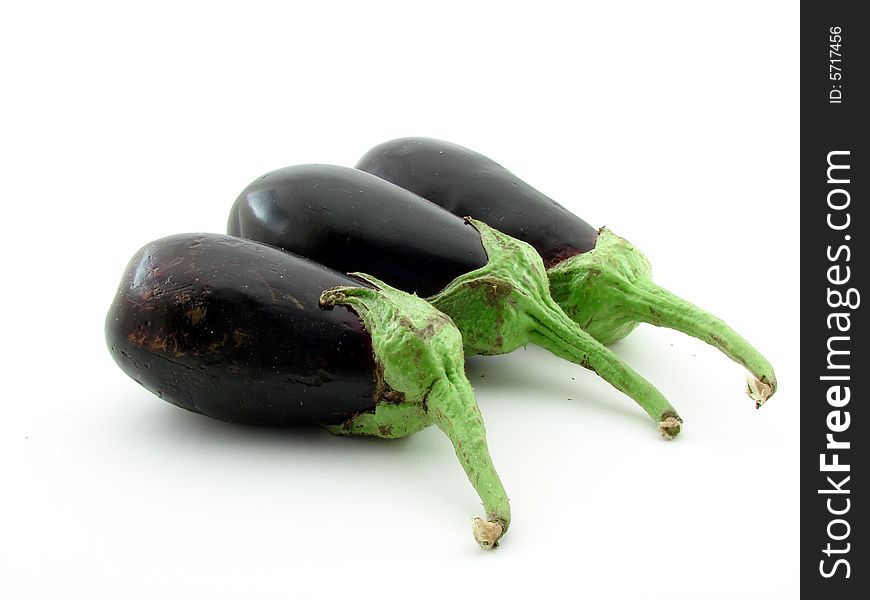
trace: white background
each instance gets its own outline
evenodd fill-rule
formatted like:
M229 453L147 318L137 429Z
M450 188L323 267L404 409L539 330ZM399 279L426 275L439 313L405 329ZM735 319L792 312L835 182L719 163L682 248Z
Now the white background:
M231 11L213 3L29 3L0 14L3 228L2 248L3 382L0 421L0 598L19 598L440 597L553 598L795 598L798 594L799 261L798 257L798 6L794 2L441 3L248 3ZM103 342L103 320L127 260L142 244L168 234L223 230L230 203L250 179L275 168L309 161L352 165L371 145L403 135L427 135L460 143L492 157L593 224L608 226L646 251L662 284L726 319L760 348L777 368L780 393L758 412L743 392L743 370L706 345L674 332L643 326L613 349L669 396L686 421L682 437L667 444L635 404L587 372L534 348L497 358L472 358L467 367L487 423L491 450L512 502L513 523L499 550L485 554L472 540L469 518L481 509L445 437L434 428L397 442L337 439L321 431L285 432L233 426L185 412L158 400L126 377L112 362Z

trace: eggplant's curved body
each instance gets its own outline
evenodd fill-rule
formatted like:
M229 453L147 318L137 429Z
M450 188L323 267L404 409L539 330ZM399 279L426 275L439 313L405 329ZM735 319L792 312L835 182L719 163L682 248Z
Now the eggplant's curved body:
M106 340L114 360L130 377L161 398L186 409L220 419L255 424L338 424L359 411L375 410L376 372L371 339L356 314L341 305L327 312L318 306L322 290L341 285L365 286L361 283L300 257L249 241L216 234L184 234L161 239L142 248L130 261L106 320Z
M425 296L433 295L458 276L483 266L488 261L478 233L460 219L400 187L358 170L329 165L301 165L274 171L255 180L241 195L234 205L228 220L228 233L285 249L341 271L366 271L403 290Z
M391 182L427 199L456 215L474 217L509 235L533 245L548 268L566 258L593 250L599 231L486 156L450 142L427 138L402 138L378 145L364 155L355 167Z
M741 336L720 319L655 284L647 258L631 244L604 228L597 230L487 157L455 144L430 138L402 138L380 144L366 153L356 167L407 189L459 216L471 216L532 245L538 251L547 267L552 295L564 312L598 341L608 345L625 337L641 322L677 329L712 345L749 370L756 379L750 379L747 391L759 407L776 390L776 379L771 364Z
M362 273L354 280L308 260L262 244L223 235L187 234L163 238L142 248L130 262L107 318L106 337L111 354L121 369L153 393L183 408L224 420L270 425L323 424L336 434L392 438L408 436L435 423L452 440L458 458L482 500L488 517L473 519L475 539L485 548L493 548L511 523L509 501L488 452L484 425L463 367L462 337L449 318L421 299L398 290Z

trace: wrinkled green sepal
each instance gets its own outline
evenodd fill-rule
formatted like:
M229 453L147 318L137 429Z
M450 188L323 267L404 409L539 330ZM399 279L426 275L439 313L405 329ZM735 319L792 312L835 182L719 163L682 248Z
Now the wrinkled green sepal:
M450 318L419 297L398 290L369 275L351 274L375 287L339 287L323 291L320 305L327 309L337 304L348 306L358 314L371 338L375 360L382 378L378 385L375 412L359 413L342 424L328 428L334 433L344 435L368 435L386 438L404 437L435 423L448 437L470 481L480 496L487 514L487 522L495 524L499 533L494 539L474 535L483 548L493 548L510 524L510 509L508 499L489 454L483 421L464 371L464 358L461 335Z
M600 232L594 249L561 262L548 271L552 295L566 315L603 344L610 344L626 336L641 322L676 329L712 345L749 370L755 379L748 382L747 391L759 407L776 391L776 378L772 367L763 355L720 319L655 284L652 280L650 263L638 249L604 227Z

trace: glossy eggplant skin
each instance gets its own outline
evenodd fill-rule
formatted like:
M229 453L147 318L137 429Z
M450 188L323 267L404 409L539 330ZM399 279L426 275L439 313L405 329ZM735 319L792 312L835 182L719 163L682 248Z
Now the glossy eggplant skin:
M461 146L437 139L413 137L397 139L378 145L365 154L355 167L406 189L459 216L469 216L489 224L506 234L529 243L538 251L548 268L572 256L590 251L595 247L598 230L487 157Z
M322 290L339 285L366 286L362 283L303 258L254 242L217 234L182 234L161 239L143 247L130 261L106 319L106 341L113 358L125 373L156 395L182 408L223 420L263 425L336 424L359 412L375 409L376 367L370 338L356 314L341 305L327 311L318 306Z
M426 297L437 293L456 277L486 265L487 257L477 231L462 220L414 194L368 173L349 168L329 165L300 165L271 172L257 179L242 192L231 209L227 231L231 235L252 239L302 255L345 272L361 271L372 273L400 289Z

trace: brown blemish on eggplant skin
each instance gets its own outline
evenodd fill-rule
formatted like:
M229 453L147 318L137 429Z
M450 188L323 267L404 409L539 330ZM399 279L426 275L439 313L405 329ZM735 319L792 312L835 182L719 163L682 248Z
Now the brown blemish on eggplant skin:
M187 315L192 325L195 325L205 317L207 310L207 308L203 306L197 306L187 311Z
M308 423L335 424L358 412L375 409L378 375L370 338L357 316L343 306L327 312L317 305L321 290L339 285L364 285L307 260L265 246L221 235L188 234L165 238L148 245L133 257L123 277L106 322L106 340L115 362L132 378L163 399L187 409L221 419L247 423L284 425Z

